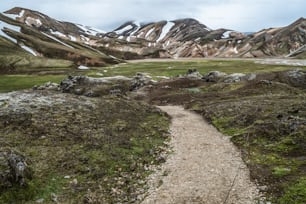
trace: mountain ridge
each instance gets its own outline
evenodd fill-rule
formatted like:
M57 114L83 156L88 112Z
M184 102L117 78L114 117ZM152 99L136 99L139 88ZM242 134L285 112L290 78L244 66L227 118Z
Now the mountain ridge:
M88 26L57 20L42 13L28 9L19 7L16 7L4 12L0 16L0 36L13 42L30 54L43 57L69 60L78 66L80 65L93 66L103 66L120 62L127 59L156 58L199 57L240 57L244 58L261 57L293 57L306 58L306 49L305 45L306 39L306 19L302 17L298 19L290 25L284 27L263 29L257 32L246 34L245 33L224 28L216 29L212 29L195 19L189 18L179 19L168 21L164 20L155 22L144 23L140 23L136 21L128 21L120 25L113 30L108 32Z

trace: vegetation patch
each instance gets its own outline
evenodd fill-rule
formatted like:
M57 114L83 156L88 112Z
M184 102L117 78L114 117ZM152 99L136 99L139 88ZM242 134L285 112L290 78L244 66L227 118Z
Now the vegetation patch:
M41 84L45 83L50 81L58 83L65 78L65 75L0 75L0 92L7 92L19 90L32 88L34 85Z
M90 202L115 203L121 202L126 203L139 201L140 197L137 197L146 191L146 176L150 174L150 166L159 164L165 160L161 155L166 145L169 123L169 117L157 109L142 103L122 98L106 96L97 98L90 98L48 91L31 91L12 95L13 99L6 99L5 105L0 108L0 147L0 152L20 152L26 159L33 172L32 177L25 186L21 186L17 183L13 182L9 185L0 189L0 203L31 203L37 201L51 202L55 200L61 203Z
M154 104L175 104L182 105L200 114L224 134L230 136L233 143L239 147L242 153L244 160L250 169L251 177L261 185L269 187L262 190L270 200L276 203L302 203L298 197L295 199L292 195L290 202L284 200L283 195L291 194L293 187L289 186L300 184L305 176L306 157L306 103L305 80L296 80L296 84L289 76L291 71L283 72L270 72L257 74L256 80L244 82L232 83L214 82L202 83L201 80L179 79L160 83L154 87L149 89L149 101ZM204 91L198 92L186 91L186 87L193 89L199 88ZM179 86L176 84L180 82Z

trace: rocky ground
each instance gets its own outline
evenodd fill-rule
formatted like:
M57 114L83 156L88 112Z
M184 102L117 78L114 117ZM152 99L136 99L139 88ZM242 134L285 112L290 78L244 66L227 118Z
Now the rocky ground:
M49 83L31 90L0 94L0 203L48 203L52 202L59 203L133 203L142 199L141 195L145 190L145 178L149 173L151 165L158 164L165 160L160 155L164 150L168 129L168 116L155 108L140 102L136 102L123 95L105 94L98 97L91 97L62 92L74 78L70 78L60 85Z
M14 92L0 95L0 193L0 201L5 203L14 202L41 202L126 203L139 203L145 197L147 176L151 173L152 165L164 162L169 123L169 117L163 112L149 105L181 105L198 113L229 137L225 139L205 124L200 117L180 109L179 113L173 115L174 136L182 135L179 140L172 140L174 154L170 156L164 167L172 170L162 172L164 178L159 189L150 189L146 202L161 198L155 197L156 193L165 194L169 202L191 202L200 203L207 199L217 203L223 198L232 203L252 202L257 194L254 186L248 179L248 172L239 158L237 150L230 145L229 139L238 147L245 163L250 171L251 180L259 185L260 193L266 196L268 200L277 203L304 203L306 186L305 163L306 138L305 101L306 75L305 71L295 69L287 71L256 74L230 74L214 71L204 74L190 68L186 74L157 83L145 74L137 74L134 78L120 77L112 77L100 79L81 76L70 76L59 84L48 83L26 91ZM220 180L221 192L206 185L216 173L229 176ZM209 142L193 132L211 132ZM207 176L197 174L196 168L211 173ZM223 145L232 153L227 155L218 148ZM204 197L210 188L216 197L212 198ZM203 147L195 148L199 144L215 147L210 151ZM169 107L164 109L170 114L178 109ZM244 198L237 189L243 189L248 192ZM185 128L182 122L189 122L191 129ZM220 161L212 166L208 165L207 161ZM214 154L206 160L201 156ZM183 187L166 188L174 184ZM198 180L189 174L194 171ZM238 170L243 172L236 177ZM187 186L196 191L190 192ZM238 187L231 188L237 182ZM221 164L228 165L225 169ZM193 196L188 198L188 192ZM186 184L190 180L195 182Z
M152 204L157 203L163 204L202 203L217 204L221 203L234 204L256 204L260 199L256 185L251 182L248 169L241 159L240 153L230 141L229 138L223 135L205 121L200 115L187 111L183 107L175 106L161 106L160 108L172 117L171 134L172 135L170 144L172 148L173 152L162 166L160 171L163 175L152 175L151 180L156 182L160 186L154 187L149 191L149 195L142 203Z
M305 105L306 72L301 70L286 71L257 74L252 75L234 74L229 75L216 71L208 73L202 77L194 77L197 73L189 74L178 79L165 81L146 89L149 95L140 99L146 99L151 103L159 105L182 105L186 108L195 111L216 127L223 133L229 136L234 143L242 152L243 159L249 168L252 179L262 186L260 190L274 203L304 203L306 199L305 170L306 128Z

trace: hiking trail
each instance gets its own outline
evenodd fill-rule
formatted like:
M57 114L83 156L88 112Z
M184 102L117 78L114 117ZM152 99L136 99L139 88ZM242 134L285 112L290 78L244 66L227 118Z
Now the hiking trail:
M173 153L169 155L166 161L157 172L150 176L149 181L150 188L147 196L141 204L180 204L184 203L201 204L255 204L258 197L258 191L256 185L250 181L249 171L241 158L240 152L231 142L229 137L223 135L219 132L211 125L204 121L201 116L186 110L182 107L178 106L160 106L159 108L169 114L172 118L172 123L170 127L171 137L170 145L173 149Z

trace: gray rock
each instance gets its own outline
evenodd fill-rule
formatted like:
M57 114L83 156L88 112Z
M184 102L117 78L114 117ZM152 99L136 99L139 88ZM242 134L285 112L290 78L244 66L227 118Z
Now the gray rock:
M44 201L44 199L42 198L38 199L34 202L39 203L43 203Z
M117 83L124 82L128 82L132 81L132 79L127 77L122 76L106 77L96 78L84 76L69 76L69 77L65 79L60 83L59 88L62 92L67 93L73 93L77 95L83 95L91 97L93 97L98 96L93 92L92 88L100 85L107 84Z
M246 74L240 73L235 73L225 76L223 82L228 83L233 83L243 81L246 79Z
M44 84L39 86L35 85L33 88L33 90L58 90L59 88L59 84L51 82L48 82Z
M223 72L217 71L212 71L210 72L201 78L207 82L217 82L222 79L226 76L227 76L227 74Z
M202 79L203 75L202 75L195 69L189 69L186 74L185 77L193 79Z
M8 187L14 185L12 184L17 184L21 186L25 186L27 184L26 181L31 178L31 176L29 168L26 162L26 160L23 156L13 153L4 152L0 152L0 187Z
M257 75L253 73L251 73L246 76L247 77L246 80L249 81L255 80L257 77Z
M144 73L137 73L133 78L131 82L131 91L136 90L142 87L151 83L152 81L152 77Z
M293 70L286 72L286 75L287 79L291 85L292 84L294 86L306 88L306 71L300 69L296 69L294 70Z
M67 76L69 77L61 81L61 82L59 86L61 91L65 93L68 93L73 91L76 85L80 84L84 81L86 77L84 76Z
M51 195L51 200L56 203L58 203L58 197L55 193L51 193L50 197Z

